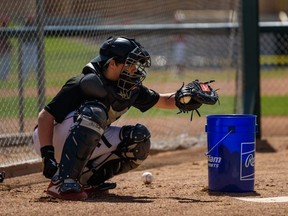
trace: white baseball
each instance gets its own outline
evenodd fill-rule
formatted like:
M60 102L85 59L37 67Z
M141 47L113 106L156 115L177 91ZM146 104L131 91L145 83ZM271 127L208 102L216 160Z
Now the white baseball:
M184 96L180 98L180 102L183 104L185 104L189 103L190 99L191 101L191 96Z
M151 184L154 178L152 173L150 172L144 172L142 175L142 180L144 184Z

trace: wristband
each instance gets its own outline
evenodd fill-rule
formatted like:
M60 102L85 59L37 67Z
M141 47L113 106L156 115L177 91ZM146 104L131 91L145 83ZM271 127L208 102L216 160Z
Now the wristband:
M40 149L41 155L42 158L47 157L53 157L54 159L54 147L52 145L49 145L45 146Z

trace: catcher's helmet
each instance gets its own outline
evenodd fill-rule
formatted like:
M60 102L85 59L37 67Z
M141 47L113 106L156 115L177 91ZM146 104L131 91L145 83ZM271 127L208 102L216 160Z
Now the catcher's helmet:
M91 61L94 62L106 62L110 60L110 59L114 59L117 63L121 63L126 66L133 65L137 67L137 72L131 74L123 69L118 80L119 94L123 99L130 99L131 89L138 85L141 85L142 81L146 78L147 73L144 68L151 66L151 59L149 53L134 39L129 38L125 37L110 37L101 45L99 54L96 58Z

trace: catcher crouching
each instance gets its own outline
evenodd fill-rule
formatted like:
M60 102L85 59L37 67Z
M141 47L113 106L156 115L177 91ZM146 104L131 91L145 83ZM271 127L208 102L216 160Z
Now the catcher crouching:
M43 166L43 175L51 180L46 193L50 196L65 200L84 200L88 198L92 198L99 193L105 192L116 187L116 183L109 180L114 176L125 173L136 168L148 157L150 149L150 139L151 135L148 128L141 124L118 126L110 125L118 119L133 106L143 112L155 107L166 109L174 109L179 108L181 112L186 112L197 110L203 103L212 104L217 101L218 97L215 91L206 83L207 89L197 93L198 85L193 82L182 86L176 93L159 93L144 86L142 82L146 77L147 73L146 69L150 67L151 63L150 55L141 44L134 39L125 37L109 37L100 47L99 55L94 58L83 68L82 73L69 79L51 101L40 112L38 116L38 124L34 131L33 138L36 151L42 158ZM202 101L209 89L210 91L211 101ZM184 96L192 98L185 102Z

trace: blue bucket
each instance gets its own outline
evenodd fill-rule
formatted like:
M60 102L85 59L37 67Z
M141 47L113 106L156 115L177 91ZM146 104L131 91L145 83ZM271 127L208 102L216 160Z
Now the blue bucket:
M206 154L208 159L208 187L210 191L229 192L249 192L254 191L255 159L255 144L257 128L256 119L256 115L228 114L230 115L207 115L207 124L204 130L207 132L208 150Z

